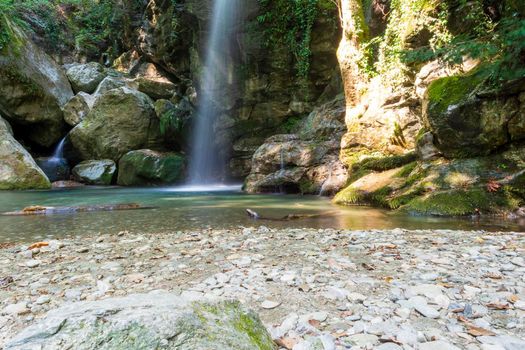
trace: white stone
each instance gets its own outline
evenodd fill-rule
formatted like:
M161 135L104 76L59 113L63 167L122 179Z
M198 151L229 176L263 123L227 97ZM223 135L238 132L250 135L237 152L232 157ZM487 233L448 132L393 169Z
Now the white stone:
M276 301L266 300L262 302L261 307L264 309L273 309L281 305L281 303Z

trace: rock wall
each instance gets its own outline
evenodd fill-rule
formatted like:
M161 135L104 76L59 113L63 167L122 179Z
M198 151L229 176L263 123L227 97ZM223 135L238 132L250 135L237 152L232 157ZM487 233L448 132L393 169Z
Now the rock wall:
M286 132L286 125L309 114L314 108L314 103L322 94L334 75L338 74L335 52L339 41L340 33L335 7L333 17L318 17L312 31L311 50L311 68L306 83L295 76L293 54L284 46L274 48L270 51L264 44L264 27L259 26L257 18L261 13L258 0L243 1L234 44L225 52L221 52L231 64L231 80L219 100L215 101L218 117L214 126L215 134L226 159L230 159L227 177L241 178L249 174L252 155L268 136L281 132ZM185 0L175 7L170 1L151 0L148 5L144 22L140 28L137 42L133 48L142 59L152 61L167 71L179 87L179 96L191 100L198 109L199 79L202 65L205 40L208 34L205 30L209 21L212 1Z
M490 81L482 64L465 56L462 63L448 64L438 60L413 62L403 59L395 52L410 52L432 46L444 35L464 34L473 28L472 17L465 17L464 8L444 1L374 1L367 7L359 0L342 0L344 35L339 51L339 57L346 94L346 119L347 131L341 141L341 160L349 170L348 186L335 197L335 202L344 205L365 204L397 209L416 214L438 215L507 214L517 210L525 201L520 183L523 172L523 122L525 115L523 107L523 79L502 80L497 85ZM483 4L479 9L488 11L489 16L520 15L514 4L503 2L496 6ZM367 35L382 35L372 56L365 48L374 40ZM388 16L378 17L369 14L382 8L388 8ZM372 66L376 74L370 75L368 71Z

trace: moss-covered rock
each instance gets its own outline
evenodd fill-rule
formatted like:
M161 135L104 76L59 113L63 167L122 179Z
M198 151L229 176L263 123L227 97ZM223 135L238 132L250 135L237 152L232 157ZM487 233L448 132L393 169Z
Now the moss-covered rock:
M148 147L159 147L160 134L159 123L154 111L152 100L145 94L128 88L124 87L108 91L98 98L90 112L69 134L69 138L80 159L84 160L99 159L109 159L118 161L122 155L132 150Z
M482 73L475 72L469 75L448 77L439 79L430 84L425 98L423 115L426 126L433 134L435 144L442 153L449 158L463 158L489 154L512 140L508 130L509 122L523 112L520 108L520 102L517 95L504 95L494 94L484 97L479 94L484 89L483 84L485 78ZM518 133L513 137L518 139L523 136Z
M435 192L424 195L409 202L402 210L412 214L442 216L463 216L476 214L504 214L518 209L524 200L503 189L495 193L491 193L486 188L480 187L468 189L455 189Z
M185 157L178 153L164 153L147 150L132 151L126 154L120 159L119 164L118 178L117 183L122 186L137 186L164 185L173 184L182 180L185 172Z
M24 330L7 343L6 349L13 350L33 348L73 348L81 350L152 349L201 350L219 349L224 350L272 350L276 348L270 336L257 315L253 312L246 309L237 301L191 301L175 295L164 292L154 292L149 294L138 294L120 298L112 298L98 301L74 303L49 312L45 318Z
M349 186L335 197L335 202L342 205L363 204L401 210L413 214L447 216L459 216L475 214L493 214L497 215L512 212L525 202L525 194L523 190L525 166L525 156L522 146L516 146L501 153L484 157L451 160L439 159L427 162L412 162L398 169L381 172L358 172L358 179L353 180Z
M51 184L48 178L35 162L31 156L13 137L8 123L0 117L0 190L15 190L38 189L46 189L51 188Z
M72 173L76 181L87 184L92 185L110 185L112 182L116 172L116 165L114 161L109 159L107 160L90 160L81 162L72 169Z

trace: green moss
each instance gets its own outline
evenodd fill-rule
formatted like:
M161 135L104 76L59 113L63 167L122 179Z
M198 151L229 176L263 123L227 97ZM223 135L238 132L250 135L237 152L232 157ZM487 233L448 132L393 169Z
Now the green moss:
M266 329L258 318L254 313L244 310L238 301L227 301L213 304L194 303L194 310L202 323L202 327L206 327L206 325L210 320L214 320L219 327L223 327L225 322L230 323L239 334L244 334L248 337L253 349L264 350L275 350L274 344ZM211 334L205 333L208 337ZM215 316L210 318L209 315Z
M431 193L423 197L412 200L402 209L413 214L419 214L441 216L462 216L475 214L478 210L483 213L497 213L501 211L516 210L519 206L521 201L505 190L493 193L488 192L482 188L476 188L468 190L454 190Z
M384 171L392 169L397 168L406 164L414 162L418 158L414 151L403 155L397 155L381 157L370 157L366 158L359 162L352 164L352 170L366 169L373 171Z
M476 89L485 79L484 75L480 73L475 73L464 76L454 76L438 79L431 83L428 88L427 91L429 102L429 113L434 115L443 113L451 106L466 100L474 94Z

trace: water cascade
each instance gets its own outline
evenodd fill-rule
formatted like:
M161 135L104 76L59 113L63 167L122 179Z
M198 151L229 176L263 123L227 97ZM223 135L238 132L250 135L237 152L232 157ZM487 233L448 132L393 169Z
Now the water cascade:
M51 181L67 180L69 176L69 169L67 161L64 157L64 148L66 137L64 137L57 145L54 150L53 153L50 157L42 157L36 159L37 163Z
M200 81L199 101L198 112L194 129L192 150L189 169L190 183L194 185L213 184L221 181L224 175L224 169L226 160L217 139L215 125L222 110L228 109L223 106L228 97L228 92L232 90L234 82L234 66L230 53L239 16L241 0L214 0L213 9L205 53L204 65Z

